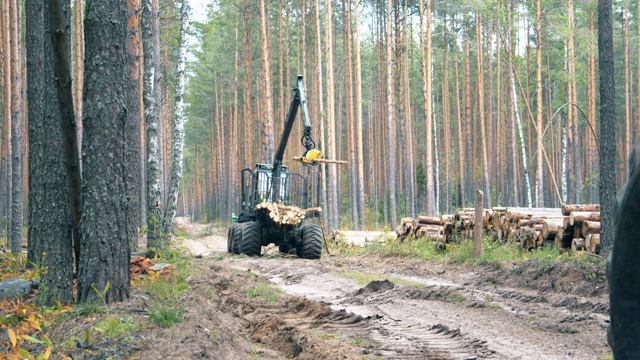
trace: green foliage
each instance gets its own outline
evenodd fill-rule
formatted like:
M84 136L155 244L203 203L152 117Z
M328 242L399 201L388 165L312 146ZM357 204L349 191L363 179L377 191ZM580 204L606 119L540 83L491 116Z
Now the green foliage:
M257 286L248 289L244 292L250 297L253 298L261 298L269 302L274 302L278 301L281 295L281 290L273 286L269 283L263 280L259 280Z
M176 308L169 306L155 306L149 314L149 320L154 324L162 327L169 328L183 320L183 316L184 310L181 308L176 309Z

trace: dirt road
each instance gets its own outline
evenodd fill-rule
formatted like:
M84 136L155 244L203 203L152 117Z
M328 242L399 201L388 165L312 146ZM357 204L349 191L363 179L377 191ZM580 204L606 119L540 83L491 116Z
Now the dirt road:
M242 319L245 329L240 331L254 342L269 349L260 352L262 358L311 358L468 359L603 359L609 351L605 337L608 320L608 299L603 279L586 277L563 264L543 266L531 262L477 266L467 266L370 255L357 257L325 256L319 261L302 260L295 257L267 256L251 258L226 254L226 230L206 228L213 234L201 235L205 226L184 222L180 225L190 236L182 243L192 254L216 257L206 261L208 268L206 278L219 291L220 304L234 304L228 308ZM279 305L240 301L242 291L233 289L244 285L267 280L286 294Z

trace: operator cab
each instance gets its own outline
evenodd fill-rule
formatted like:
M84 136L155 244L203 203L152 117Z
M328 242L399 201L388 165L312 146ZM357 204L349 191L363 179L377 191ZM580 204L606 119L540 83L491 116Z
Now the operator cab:
M287 188L288 171L286 166L281 165L280 188L280 193L276 200L274 201L273 190L273 164L257 164L255 173L257 177L257 184L254 197L256 205L264 201L270 202L278 202L288 203Z

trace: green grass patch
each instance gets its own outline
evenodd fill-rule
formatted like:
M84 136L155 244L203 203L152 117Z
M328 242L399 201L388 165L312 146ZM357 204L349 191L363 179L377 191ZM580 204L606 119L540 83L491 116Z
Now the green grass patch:
M279 300L281 296L281 290L273 286L268 282L263 280L259 280L257 286L244 290L249 297L254 298L261 298L269 302L275 302Z
M364 286L374 281L379 280L387 280L396 284L405 286L416 287L424 287L425 285L421 283L401 278L378 273L367 272L353 271L347 271L338 274L351 278L356 281L359 285Z
M183 319L184 310L181 308L176 308L168 306L155 306L149 314L149 320L154 324L162 327L169 328L175 324L181 322Z

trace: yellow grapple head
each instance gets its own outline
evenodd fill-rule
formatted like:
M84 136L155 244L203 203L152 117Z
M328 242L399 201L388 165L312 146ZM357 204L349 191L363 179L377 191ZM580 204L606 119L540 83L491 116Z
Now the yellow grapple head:
M317 149L313 149L306 152L301 159L302 163L307 166L316 165L318 164L315 160L324 158L323 157L323 155L321 151Z

